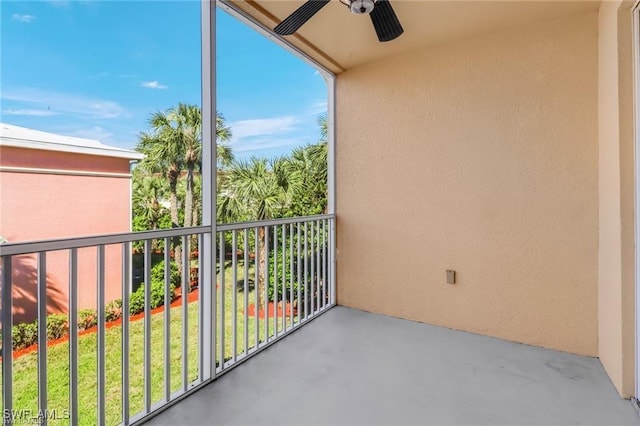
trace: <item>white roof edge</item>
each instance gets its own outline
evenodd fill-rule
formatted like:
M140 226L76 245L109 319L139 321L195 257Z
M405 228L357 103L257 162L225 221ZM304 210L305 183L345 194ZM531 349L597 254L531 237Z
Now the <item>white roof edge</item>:
M0 123L0 146L16 147L18 148L65 152L119 158L124 158L132 160L140 160L144 158L144 155L135 151L102 144L98 140L80 138L60 135L7 124Z
M66 152L109 157L125 158L135 160L140 160L144 158L144 155L135 151L115 148L89 147L85 147L47 142L36 141L8 138L0 136L0 146L14 147L28 149L44 150L62 152Z

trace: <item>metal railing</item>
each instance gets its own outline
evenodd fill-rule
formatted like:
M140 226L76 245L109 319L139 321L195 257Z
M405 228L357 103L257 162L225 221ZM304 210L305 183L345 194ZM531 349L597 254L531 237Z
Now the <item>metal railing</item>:
M10 424L36 419L42 424L131 424L139 422L211 381L305 323L335 304L334 271L335 220L333 214L308 217L223 225L217 225L215 238L210 226L2 245L0 251L2 306L2 402L3 423ZM15 328L32 317L37 331L37 346L13 353L21 334ZM52 309L64 311L69 335L53 343L47 341ZM204 253L206 247L215 247L215 253ZM205 276L215 276L215 282L205 282Z

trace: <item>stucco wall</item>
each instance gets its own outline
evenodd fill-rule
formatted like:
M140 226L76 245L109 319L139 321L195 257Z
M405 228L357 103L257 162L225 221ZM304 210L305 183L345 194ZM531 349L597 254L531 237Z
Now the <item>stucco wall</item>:
M352 69L337 76L337 128L338 304L586 355L597 355L598 177L597 100L598 64L597 13L588 14L540 23L421 51ZM446 284L445 269L457 269L457 284Z
M0 234L11 242L18 242L126 232L130 231L130 195L129 160L77 154L6 147L0 147L0 165L7 167L34 168L37 172L24 172L0 171ZM37 305L36 290L36 265L35 256L20 256L13 260L14 304L14 322L29 321L35 318ZM67 310L68 296L69 262L68 251L52 252L47 255L47 279L48 307L50 312ZM78 249L78 303L80 308L96 308L96 248ZM106 301L121 297L121 247L109 245L106 249ZM45 170L72 170L76 172L123 173L124 177L106 175L88 176L69 174L48 174Z
M633 100L631 34L631 1L608 1L602 3L599 13L599 186L599 262L598 285L598 322L599 336L598 353L603 365L620 393L625 397L632 396L634 392L635 353L634 300L634 187Z

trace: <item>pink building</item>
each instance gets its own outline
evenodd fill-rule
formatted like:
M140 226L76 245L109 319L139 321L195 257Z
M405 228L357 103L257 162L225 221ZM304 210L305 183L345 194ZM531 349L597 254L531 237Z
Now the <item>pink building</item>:
M136 152L102 144L98 141L48 133L6 124L0 124L0 237L8 242L19 242L126 232L131 230L131 185L130 162L141 159L142 155ZM13 260L14 304L14 323L33 320L36 316L36 300L37 264L34 256L23 256ZM48 254L46 263L48 310L52 312L67 310L69 282L69 252L61 251ZM96 247L78 250L78 300L80 308L96 308ZM121 297L121 250L119 246L108 246L105 251L106 267L106 301Z

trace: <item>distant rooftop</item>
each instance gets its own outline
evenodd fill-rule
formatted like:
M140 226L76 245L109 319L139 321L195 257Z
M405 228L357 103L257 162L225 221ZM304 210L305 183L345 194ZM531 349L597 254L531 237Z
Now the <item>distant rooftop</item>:
M100 156L124 158L132 160L141 160L144 155L134 151L106 145L97 140L74 137L45 132L4 123L0 123L0 146L17 147L21 148L75 153Z

